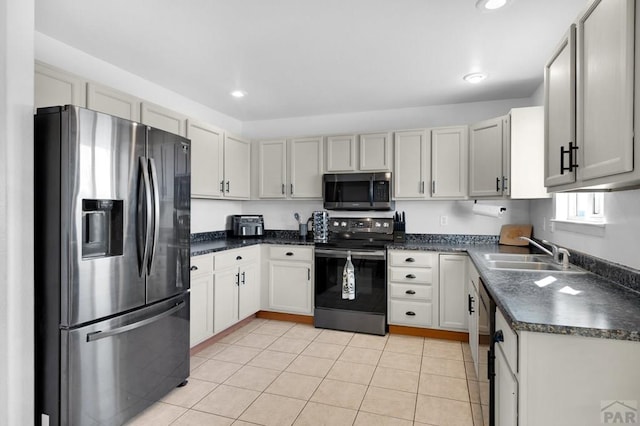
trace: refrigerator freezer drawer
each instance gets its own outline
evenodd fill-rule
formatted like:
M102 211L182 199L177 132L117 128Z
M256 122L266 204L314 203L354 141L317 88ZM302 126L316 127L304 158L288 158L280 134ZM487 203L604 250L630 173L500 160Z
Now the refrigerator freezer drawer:
M189 293L185 294L122 316L73 330L63 330L61 334L61 392L60 425L120 425L156 401L185 380L189 374L189 353L183 349L189 346Z

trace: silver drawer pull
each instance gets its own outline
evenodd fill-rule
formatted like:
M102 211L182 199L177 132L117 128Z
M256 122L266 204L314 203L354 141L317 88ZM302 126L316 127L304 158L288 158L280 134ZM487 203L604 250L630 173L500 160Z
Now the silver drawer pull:
M417 277L413 274L408 274L407 273L406 278L410 279L414 279Z
M416 315L415 312L411 311L407 311L406 314L408 316L414 316Z
M408 290L405 293L410 295L414 295L416 292L413 290Z

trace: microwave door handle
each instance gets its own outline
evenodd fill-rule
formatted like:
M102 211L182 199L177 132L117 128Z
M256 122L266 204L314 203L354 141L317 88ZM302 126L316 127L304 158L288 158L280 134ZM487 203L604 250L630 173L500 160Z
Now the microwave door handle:
M159 235L160 207L159 195L157 171L154 158L149 158L149 164L151 181L153 188L153 198L154 202L153 205L154 209L153 228L153 238L149 256L148 270L148 274L151 274L151 272L155 258Z
M374 180L373 176L374 175L370 176L369 189L369 198L370 206L373 206L374 204Z

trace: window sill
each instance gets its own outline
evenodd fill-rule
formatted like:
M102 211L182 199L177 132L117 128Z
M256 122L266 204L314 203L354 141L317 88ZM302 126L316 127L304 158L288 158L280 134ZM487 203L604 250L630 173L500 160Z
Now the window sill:
M602 222L593 222L564 220L552 219L551 221L555 230L582 234L599 237L604 237L606 227L606 223Z

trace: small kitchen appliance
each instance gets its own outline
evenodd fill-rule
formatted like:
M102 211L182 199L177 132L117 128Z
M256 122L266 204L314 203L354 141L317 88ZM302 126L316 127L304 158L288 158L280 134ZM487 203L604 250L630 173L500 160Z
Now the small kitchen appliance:
M349 173L327 174L323 174L323 194L324 208L330 210L375 210L388 211L393 209L394 203L392 200L392 176L391 172L376 172L372 173Z
M264 231L264 220L262 215L233 215L231 218L231 223L232 235L235 237L259 237L263 235Z

